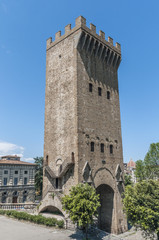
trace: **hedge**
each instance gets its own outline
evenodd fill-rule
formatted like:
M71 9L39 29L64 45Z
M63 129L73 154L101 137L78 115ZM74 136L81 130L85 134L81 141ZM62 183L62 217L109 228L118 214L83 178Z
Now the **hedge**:
M58 226L59 228L63 228L64 226L64 221L62 220L58 220L55 218L47 218L41 215L32 215L25 212L19 212L15 210L0 210L0 215L6 215L10 217L15 218L19 220L24 220L32 222L39 224L41 224L52 227L53 226Z

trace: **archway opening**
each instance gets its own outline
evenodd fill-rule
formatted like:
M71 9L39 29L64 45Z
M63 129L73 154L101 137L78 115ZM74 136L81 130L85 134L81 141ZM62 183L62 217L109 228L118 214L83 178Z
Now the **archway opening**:
M41 213L45 214L48 215L46 214L58 215L62 217L64 217L63 213L57 208L53 206L49 205L51 206L47 206L43 208L40 212Z
M99 207L98 212L99 216L98 217L98 227L103 230L110 233L111 231L112 223L112 219L114 203L114 192L112 188L108 185L104 184L100 184L102 185L98 186L96 190L98 195L100 195L100 199L101 207Z

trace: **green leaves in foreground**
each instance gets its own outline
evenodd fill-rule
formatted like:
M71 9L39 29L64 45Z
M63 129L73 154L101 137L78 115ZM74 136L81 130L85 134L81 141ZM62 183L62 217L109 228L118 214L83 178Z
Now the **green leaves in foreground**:
M134 186L127 186L125 190L125 197L123 201L125 210L129 221L131 224L144 230L147 235L151 234L155 231L159 237L159 181L150 180L148 181L142 181L138 183L133 187Z
M81 226L85 228L90 224L93 223L93 216L97 216L97 210L100 205L99 199L99 195L96 194L96 190L94 188L87 184L78 184L78 185L74 187L70 190L70 194L62 198L63 209L68 213L71 220L75 223L78 223L80 227Z

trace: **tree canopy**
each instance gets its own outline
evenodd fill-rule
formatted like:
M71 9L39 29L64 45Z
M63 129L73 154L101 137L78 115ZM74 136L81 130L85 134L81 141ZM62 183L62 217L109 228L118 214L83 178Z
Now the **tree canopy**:
M155 179L159 178L159 143L153 143L151 144L150 145L149 150L146 155L144 159L144 161L140 160L136 161L136 167L135 174L137 178L138 181L141 181L145 179Z
M63 197L62 199L63 209L68 213L70 218L73 222L73 223L77 223L78 225L83 227L86 231L86 239L87 237L87 233L88 225L92 223L93 223L93 216L97 216L97 210L100 205L99 199L99 195L96 194L96 190L92 187L86 183L87 184L83 184L81 183L71 188L70 193L70 194Z
M37 157L35 158L34 158L36 166L35 177L35 185L36 193L37 191L39 195L42 195L43 177L43 157Z
M133 184L131 176L127 174L124 174L124 180L125 186L130 185L132 185Z
M124 194L125 196L123 200L124 206L129 222L133 225L145 231L146 235L150 235L156 232L159 240L159 181L150 180L146 181L145 180L138 183L133 186L127 186Z

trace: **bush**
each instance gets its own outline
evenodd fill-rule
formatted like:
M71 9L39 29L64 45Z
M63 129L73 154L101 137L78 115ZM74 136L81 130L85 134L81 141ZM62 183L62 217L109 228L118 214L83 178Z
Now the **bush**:
M19 212L15 210L0 210L0 215L7 215L7 216L15 218L19 220L24 220L32 222L39 224L41 224L52 227L53 226L58 226L59 228L63 228L64 226L64 221L62 220L58 220L55 218L47 218L41 215L32 215L25 212Z

